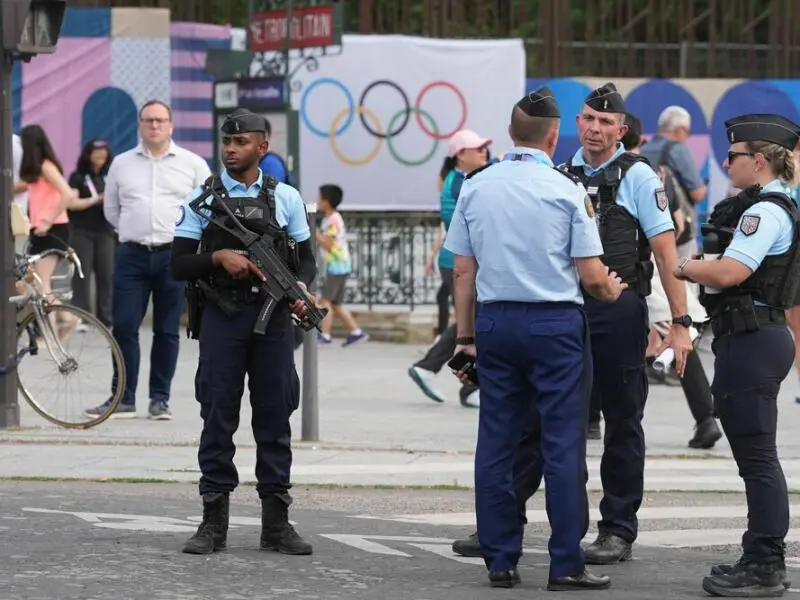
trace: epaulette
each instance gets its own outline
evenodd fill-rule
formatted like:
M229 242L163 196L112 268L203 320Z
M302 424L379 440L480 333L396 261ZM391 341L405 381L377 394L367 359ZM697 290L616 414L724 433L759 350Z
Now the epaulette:
M564 169L554 166L553 169L557 172L571 180L571 181L577 185L582 183L581 179L577 176Z
M488 168L497 163L493 162L489 162L481 167L470 172L470 173L466 175L465 179L469 179Z

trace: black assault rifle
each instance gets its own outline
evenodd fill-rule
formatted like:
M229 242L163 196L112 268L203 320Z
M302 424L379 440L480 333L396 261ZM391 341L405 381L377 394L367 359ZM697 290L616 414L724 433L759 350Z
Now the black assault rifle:
M259 235L247 229L236 217L228 205L209 187L208 192L190 203L191 208L210 222L237 238L247 250L250 258L267 280L261 284L262 289L267 295L267 299L259 313L254 329L255 333L264 334L268 323L277 304L284 298L294 301L299 300L303 302L307 310L306 315L302 318L293 315L296 324L306 332L315 328L320 330L320 324L327 314L329 310L317 307L312 298L298 283L295 276L274 249L274 238L267 234ZM214 216L217 212L214 208L214 204L219 205L234 225L230 227L225 223L225 219ZM212 206L201 206L209 195L213 198ZM201 208L210 208L212 215L208 216L201 213Z

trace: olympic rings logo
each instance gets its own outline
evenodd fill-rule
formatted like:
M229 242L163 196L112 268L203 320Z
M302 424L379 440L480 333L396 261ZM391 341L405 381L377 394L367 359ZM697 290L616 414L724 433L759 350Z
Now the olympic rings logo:
M420 90L412 106L405 91L396 83L390 80L375 80L365 87L357 103L350 91L340 80L332 78L321 78L314 81L305 89L300 101L300 116L306 128L316 136L328 139L333 153L342 163L352 166L361 166L371 162L380 154L384 140L390 153L397 162L406 166L416 166L424 164L433 158L439 145L439 141L448 139L465 125L468 115L467 102L462 92L452 83L440 80L429 83ZM456 126L450 131L440 131L437 123L428 111L422 108L422 104L427 94L437 88L444 88L454 93L460 105L461 116ZM313 123L308 114L308 99L310 94L327 85L337 89L345 96L346 106L336 113L326 129ZM393 140L405 130L410 123L412 113L420 130L433 142L429 152L417 159L403 157L398 152ZM366 106L366 100L371 92L381 86L388 87L397 92L404 106L390 118L385 129L374 111ZM354 122L356 114L365 132L375 139L375 143L367 153L359 157L350 157L343 154L337 142L337 138L346 132Z

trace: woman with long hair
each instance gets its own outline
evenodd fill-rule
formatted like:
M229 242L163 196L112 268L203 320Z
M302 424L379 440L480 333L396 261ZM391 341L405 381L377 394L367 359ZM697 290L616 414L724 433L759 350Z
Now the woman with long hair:
M67 250L69 243L69 229L67 209L77 208L92 201L78 200L76 191L71 189L63 175L63 169L47 136L41 126L34 124L23 127L20 132L23 154L20 170L20 178L28 184L28 210L31 227L31 234L29 242L29 253L36 254L52 249ZM51 255L44 258L35 265L36 271L42 282L42 292L47 293L52 291L51 282L53 274L58 263L58 256Z
M71 188L78 190L79 199L84 200L77 206L71 207L68 212L72 245L82 260L85 278L81 279L76 275L73 280L73 301L76 306L91 313L91 276L95 277L96 307L94 313L106 327L111 325L111 305L112 285L116 240L113 229L104 217L102 203L104 197L105 181L113 156L110 146L105 140L96 138L91 140L85 144L78 159L75 171L70 175L69 184Z
M452 295L454 257L452 253L440 248L442 233L437 241L438 264L442 280L442 288L437 295L440 306L439 326L442 330L437 340L424 357L409 369L408 374L420 388L423 393L434 401L442 402L446 399L433 385L432 381L435 376L452 356L455 348L455 325L448 326L450 299ZM440 187L440 213L444 236L453 216L462 184L467 174L487 164L488 160L488 147L492 141L470 130L462 130L457 132L450 138L447 157L439 173ZM478 386L465 384L460 391L461 406L477 408L479 403Z

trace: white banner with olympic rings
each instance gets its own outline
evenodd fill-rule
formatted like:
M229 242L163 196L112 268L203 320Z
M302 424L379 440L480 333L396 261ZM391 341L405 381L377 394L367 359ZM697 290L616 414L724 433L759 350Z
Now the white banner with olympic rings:
M490 153L497 155L510 145L507 128L512 107L525 92L525 53L522 40L446 40L397 36L368 36L344 35L342 55L321 57L314 72L301 67L294 78L302 83L301 91L293 93L294 108L300 112L300 187L306 201L314 201L319 186L328 182L340 185L345 193L342 210L438 210L437 176L447 152L448 138L459 129L468 128L493 141Z

